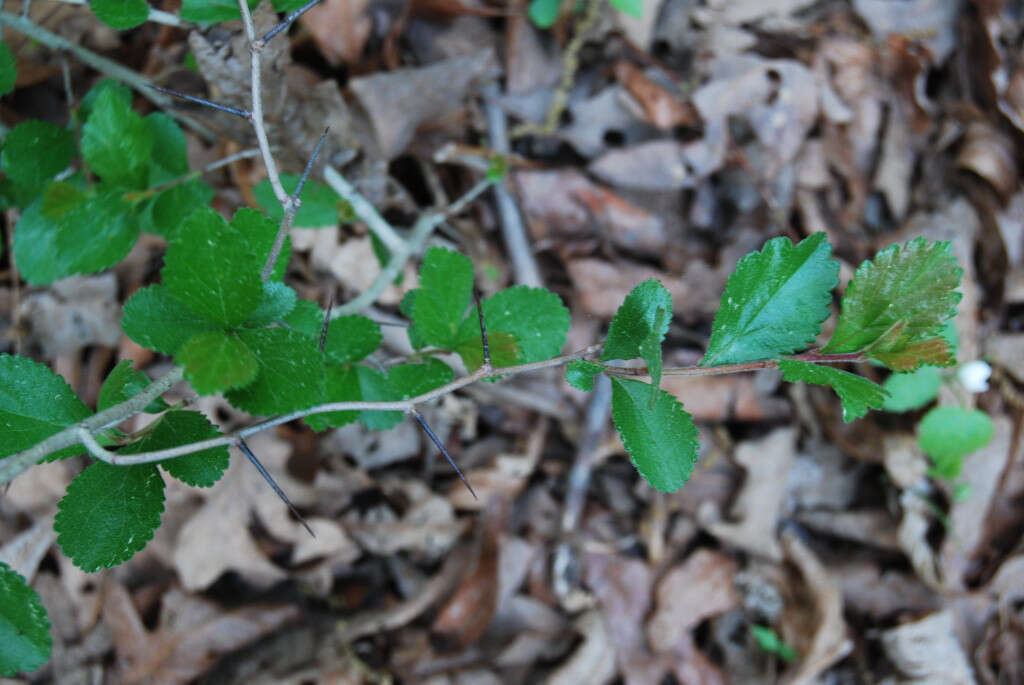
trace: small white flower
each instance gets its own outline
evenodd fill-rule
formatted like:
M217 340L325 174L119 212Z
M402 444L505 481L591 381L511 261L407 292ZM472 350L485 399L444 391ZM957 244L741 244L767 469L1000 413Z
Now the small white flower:
M987 391L989 387L988 382L992 372L991 367L984 361L977 360L961 365L957 372L959 380L966 390L973 393L978 393Z

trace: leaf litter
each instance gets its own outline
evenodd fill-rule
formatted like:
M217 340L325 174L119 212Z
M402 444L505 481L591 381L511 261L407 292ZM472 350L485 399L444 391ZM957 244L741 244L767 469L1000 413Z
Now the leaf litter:
M949 241L965 273L956 324L961 362L985 358L996 369L988 392L970 396L948 383L938 401L974 405L994 417L996 437L968 458L956 483L934 478L914 436L918 414L873 413L843 428L837 402L814 388L787 394L769 377L665 378L661 385L701 422L702 456L684 490L664 497L637 481L617 439L600 437L578 526L561 527L586 398L553 377L497 386L503 394L467 392L439 435L481 497L475 501L437 462L435 449L406 425L378 434L352 426L323 436L289 425L249 443L317 534L313 539L238 453L220 483L206 491L168 481L165 521L145 552L105 576L83 574L52 548L45 523L76 465L65 461L38 467L15 481L0 501L0 557L19 563L40 593L54 623L55 659L39 676L60 680L91 673L126 682L241 682L263 663L266 682L432 682L925 683L1022 682L1021 531L1024 256L1019 145L1024 127L1020 2L645 1L640 21L605 8L570 65L562 62L578 25L568 15L551 30L538 30L516 9L432 2L400 10L386 3L328 1L266 55L270 137L288 171L299 169L327 122L332 128L324 160L341 165L375 203L400 221L465 190L472 178L459 160L487 157L482 85L498 79L496 103L513 124L543 121L561 96L566 104L552 131L510 140L516 161L507 184L526 222L533 260L574 312L574 334L590 344L634 285L654 277L672 294L677 319L664 344L668 364L694 364L703 352L725 282L740 258L773 237L827 232L845 285L858 265L880 248L917 237ZM154 376L161 362L116 337L115 301L150 283L161 240L145 242L116 273L16 292L7 260L0 274L4 352L23 345L93 398L107 369L126 356ZM248 105L247 55L232 24L194 32L116 34L76 7L45 15L33 4L31 17L96 50L118 49L151 76L169 68L174 81L239 107ZM367 287L381 268L364 226L296 229L288 282L307 299L350 298ZM9 127L63 100L52 57L12 38L24 89L3 116ZM433 240L464 252L502 259L499 209L484 201ZM263 177L260 167L244 161L205 177L218 191L217 208L230 216ZM215 160L251 143L245 122L196 112L233 142L212 144L188 133L194 159ZM417 281L412 264L377 304L389 316ZM791 663L756 642L753 627L766 627L798 655ZM222 426L247 419L211 397L197 405ZM95 75L69 59L74 90L84 93ZM431 156L449 142L472 152L437 164ZM553 567L554 551L567 546L578 551L567 567ZM190 50L201 74L174 69ZM512 271L502 264L491 277L506 285ZM259 652L293 654L264 665Z

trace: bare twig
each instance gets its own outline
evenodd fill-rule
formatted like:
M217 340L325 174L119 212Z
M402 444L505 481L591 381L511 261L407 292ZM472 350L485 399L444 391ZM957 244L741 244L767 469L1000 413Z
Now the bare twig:
M311 0L307 4L297 9L290 13L277 25L268 31L260 40L261 44L265 44L281 32L285 30L300 17L315 6L321 2L321 0Z
M278 496L288 507L311 536L315 538L315 534L304 518L298 511L290 500L252 451L243 439L238 439L238 448L246 455L249 460Z
M351 205L354 212L367 227L388 249L393 254L398 253L406 247L406 242L379 213L373 205L368 201L333 167L328 165L323 172L324 181L346 201Z
M463 483L475 499L479 499L469 482L442 442L430 427L419 411L413 409L410 413L423 429L434 444L445 457Z

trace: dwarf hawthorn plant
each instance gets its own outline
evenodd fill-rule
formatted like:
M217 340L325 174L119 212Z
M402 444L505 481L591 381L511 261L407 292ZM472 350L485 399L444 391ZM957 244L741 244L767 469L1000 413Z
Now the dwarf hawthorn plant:
M232 445L263 471L244 438L296 419L318 432L358 421L371 430L389 430L411 414L443 449L419 413L418 407L476 382L494 382L541 369L564 366L569 385L590 392L599 373L611 379L613 421L640 476L659 491L672 492L688 481L698 454L697 429L681 402L659 386L664 375L712 375L778 367L786 381L830 386L838 394L846 422L883 406L888 394L879 384L837 366L870 361L900 373L953 363L952 347L941 331L956 311L961 273L948 243L917 239L887 248L859 267L844 294L832 335L821 347L814 346L830 313L840 267L824 234L814 234L795 244L780 236L742 259L728 280L701 363L681 369L663 366L662 348L674 311L671 295L656 279L638 284L618 308L604 340L577 352L563 352L571 317L558 295L543 288L510 287L481 300L475 296L474 267L468 256L435 246L422 253L418 285L400 305L413 355L391 361L384 355L380 325L357 311L374 300L362 296L329 311L299 297L286 282L289 226L337 224L340 212L353 212L376 233L394 230L345 182L341 197L313 180L278 175L262 129L258 79L253 77L253 109L239 114L252 121L270 178L256 193L271 214L243 207L228 220L209 206L214 191L188 165L183 134L171 117L158 113L141 116L132 109L129 91L114 82L100 82L76 108L69 129L31 120L7 132L0 155L0 200L21 212L14 230L14 260L24 280L37 285L110 268L125 256L141 232L160 234L168 243L158 282L136 291L125 303L121 327L130 340L173 359L174 369L155 380L123 361L110 371L92 408L45 365L24 356L0 354L0 486L37 463L88 454L93 461L70 482L53 522L62 552L87 573L121 564L143 549L161 522L166 477L204 488L218 482L228 465ZM0 676L35 669L47 661L51 645L48 619L37 595L14 569L0 563ZM406 260L447 215L460 210L503 174L500 158L484 180L451 206L424 214L404 238L388 237L396 250L381 250L383 285L392 282ZM203 414L162 398L182 379L199 395L222 394L231 405L255 417L251 425L225 436ZM140 412L153 416L143 429L129 434L119 427ZM247 4L238 5L251 45L258 46ZM4 84L5 54L0 49L0 88ZM458 371L440 358L461 357ZM253 74L259 73L258 50L254 49ZM131 2L98 5L136 8Z

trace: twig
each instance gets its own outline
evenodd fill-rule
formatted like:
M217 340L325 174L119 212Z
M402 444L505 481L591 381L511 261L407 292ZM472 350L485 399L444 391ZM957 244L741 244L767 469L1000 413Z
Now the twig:
M297 9L290 13L277 25L266 33L259 41L264 45L281 32L287 29L295 21L305 13L321 2L321 0L311 0L305 5Z
M463 483L475 499L479 499L469 482L442 442L430 427L417 409L410 412L434 444L445 457Z
M778 368L780 360L762 360L756 361L707 367L696 366L686 367L667 367L662 370L662 376L710 376L721 375L765 369ZM815 349L801 354L783 357L784 360L809 362L819 364L859 363L867 361L867 357L861 352L822 355ZM645 367L637 367L629 368L605 366L603 370L609 375L622 376L649 376L649 370Z
M315 538L315 534L304 518L298 511L292 503L259 460L251 450L244 439L239 439L238 444L239 449L244 453L252 464L275 492L278 496L288 507L311 536Z
M351 205L354 212L366 225L369 230L384 244L393 255L403 250L406 246L406 242L379 213L373 205L369 202L333 167L329 165L324 168L323 175L325 181L335 192Z
M274 241L261 274L261 278L264 282L268 281L273 272L293 223L298 210L301 206L300 194L308 178L310 172L323 146L329 127L327 127L322 133L290 199L289 203L283 205L283 215Z
M197 104L203 105L210 108L239 116L248 120L252 118L252 113L248 111L217 103L205 99L158 85L152 84L149 87L165 94Z
M533 287L542 287L543 283L536 262L531 251L522 218L514 199L507 189L501 184L496 184L494 191L504 243L511 259L517 284ZM492 149L499 154L507 154L509 150L507 123L505 115L496 101L499 92L497 84L493 83L484 88L484 108L487 122L489 143Z
M193 130L210 140L215 140L219 137L199 122L171 108L171 99L158 92L154 92L148 79L134 71L78 45L37 25L27 18L0 11L0 26L7 26L54 50L66 51L73 55L81 62L106 75L121 81L128 85L162 109L168 110L171 115Z
M437 226L442 223L447 216L457 213L474 200L491 185L490 181L484 180L475 185L464 195L444 210L428 213L420 217L414 225L409 236L400 250L393 250L387 264L370 286L357 297L334 310L333 317L359 312L377 300L380 294L398 276L408 259L418 252ZM365 217L359 216L365 221Z

